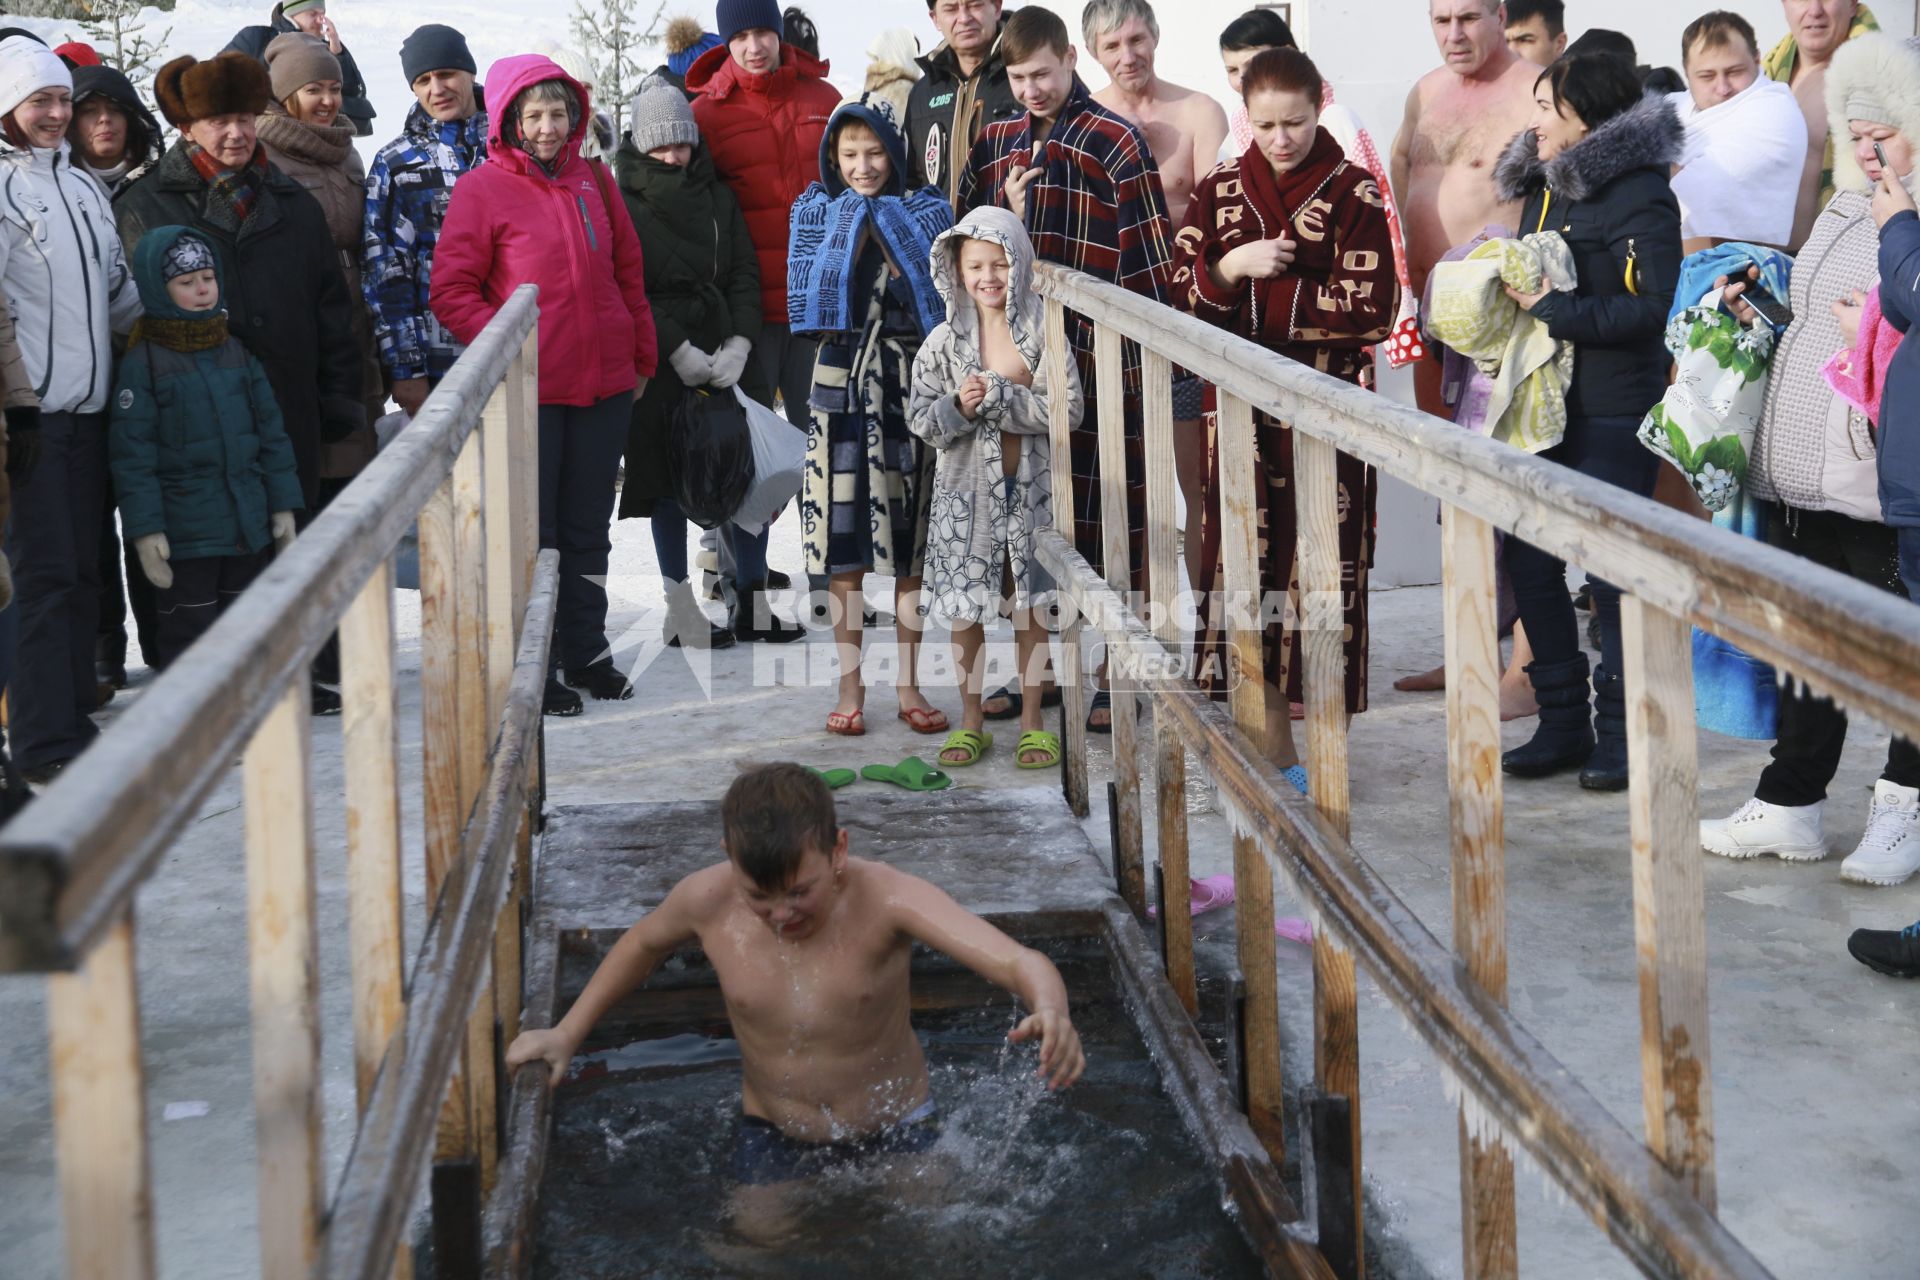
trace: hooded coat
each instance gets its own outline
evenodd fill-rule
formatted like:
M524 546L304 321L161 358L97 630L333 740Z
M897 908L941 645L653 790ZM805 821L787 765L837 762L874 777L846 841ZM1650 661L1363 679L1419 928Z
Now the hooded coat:
M267 372L227 330L221 314L186 312L170 299L163 271L165 254L187 229L163 226L144 238L135 253L135 273L147 312L121 362L109 433L109 454L125 537L130 541L154 533L166 534L172 560L251 554L270 544L270 514L302 507L304 498L293 450Z
M1665 328L1682 257L1679 210L1669 182L1669 170L1684 154L1685 132L1670 101L1651 94L1599 126L1544 165L1538 159L1534 131L1524 131L1509 144L1494 170L1499 199L1523 202L1519 232L1558 231L1571 250L1577 284L1572 292L1551 291L1532 308L1554 339L1574 343L1574 370L1566 401L1570 418L1643 415L1664 396L1671 359L1664 345Z
M606 166L582 159L579 149L593 115L586 90L544 55L521 55L494 62L487 77L496 105L489 132L487 161L457 181L436 248L430 294L433 313L461 344L471 344L519 285L531 282L540 288L539 403L585 407L633 390L638 379L655 374L657 349L640 242ZM549 79L562 82L579 100L579 116L550 173L525 150L505 142L502 131L522 91Z
M1069 425L1080 425L1084 398L1074 362L1065 362L1066 386L1052 387L1044 354L1044 303L1033 288L1033 249L1024 229L1010 211L989 207L975 210L939 237L931 256L933 280L945 303L947 319L929 334L914 360L909 420L912 431L936 451L925 573L929 612L950 622L979 623L993 616L1000 600L1003 563L1010 569L1014 608L1044 608L1055 589L1053 580L1034 553L1034 533L1052 525L1049 429L1053 396L1066 395ZM978 310L957 279L956 255L961 244L970 239L998 245L1010 266L1006 308L1010 333L1033 378L1024 387L982 367ZM989 389L973 421L961 414L955 394L967 377L984 372ZM1017 468L1010 483L1003 464L1009 446L1018 452Z
M307 190L321 206L350 299L353 338L361 361L361 394L367 406L367 423L344 439L323 445L322 477L333 479L352 478L371 460L378 448L372 423L384 412L385 396L381 367L375 355L370 318L362 290L360 256L364 241L365 179L363 163L353 143L353 127L343 119L323 128L292 117L278 102L257 120L259 140L272 164Z
M430 286L434 255L455 183L486 159L489 127L481 86L475 85L476 114L463 121L438 122L417 102L408 113L402 135L381 148L368 171L363 214L362 287L380 360L392 381L444 378L462 349L431 311Z
M790 208L808 186L819 178L819 150L829 119L840 101L840 94L826 79L830 64L784 43L779 67L762 76L748 76L733 60L724 43L702 54L687 71L686 87L696 95L692 104L695 120L719 176L734 193L745 216L758 259L764 323L787 324L787 257Z
M370 136L376 113L367 95L365 82L350 51L343 46L338 55L341 66L344 98L342 114L352 121L357 136ZM221 52L239 51L265 64L267 46L278 36L301 29L283 14L283 4L275 3L268 24L247 26L238 31Z
M125 156L121 164L105 170L92 168L76 153L76 164L89 172L106 187L110 195L115 195L143 175L163 150L163 131L129 79L117 69L103 65L80 67L73 72L72 102L76 110L88 99L101 96L116 105L126 117L128 131Z
M184 138L167 151L152 171L123 192L115 205L120 233L129 253L134 253L148 228L183 226L197 231L215 247L223 283L222 295L231 331L263 365L274 388L299 467L307 511L318 511L322 442L344 439L365 424L361 355L354 338L351 300L322 207L297 181L271 166L246 221L235 224L231 205L220 199L192 163Z
M704 146L696 149L686 167L674 167L640 152L630 137L615 155L614 168L625 204L643 251L647 292L660 352L669 355L684 341L711 355L730 337L756 341L762 328L758 269L746 222L731 192L716 177ZM673 494L669 478L671 417L685 389L668 360L661 359L655 376L633 411L619 511L621 517L650 517L656 502ZM744 392L759 403L769 400L758 361L749 360L739 381Z

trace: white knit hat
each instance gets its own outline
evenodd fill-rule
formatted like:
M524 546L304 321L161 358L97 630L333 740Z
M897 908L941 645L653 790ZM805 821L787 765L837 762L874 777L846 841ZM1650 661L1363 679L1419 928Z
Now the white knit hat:
M10 113L35 92L50 87L72 88L71 74L65 63L46 45L27 36L15 35L0 41L0 116Z

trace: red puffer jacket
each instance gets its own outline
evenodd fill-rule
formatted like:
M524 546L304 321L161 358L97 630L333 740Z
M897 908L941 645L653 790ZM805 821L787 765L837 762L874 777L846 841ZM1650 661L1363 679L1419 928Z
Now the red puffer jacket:
M818 152L829 119L842 96L826 79L829 64L784 43L780 67L764 76L749 76L734 62L724 44L706 52L687 70L686 89L699 94L692 103L694 117L718 172L741 204L758 260L765 323L784 325L788 322L786 289L790 210L795 201L818 176Z
M495 62L488 73L489 98L501 105L492 115L487 162L461 176L455 185L434 253L430 292L432 312L462 344L471 344L519 284L539 286L539 402L583 407L633 390L639 378L653 376L657 359L655 327L645 290L642 248L613 178L603 165L582 159L578 147L593 117L586 90L546 57L524 54ZM561 79L581 100L581 116L551 177L524 151L503 141L502 128L517 96L533 83Z

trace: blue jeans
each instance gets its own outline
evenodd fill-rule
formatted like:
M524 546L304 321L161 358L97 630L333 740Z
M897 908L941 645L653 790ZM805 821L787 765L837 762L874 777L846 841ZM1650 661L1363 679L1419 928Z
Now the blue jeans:
M687 536L688 521L684 513L672 499L660 498L655 500L649 522L657 560L663 578L672 584L686 581L688 574Z

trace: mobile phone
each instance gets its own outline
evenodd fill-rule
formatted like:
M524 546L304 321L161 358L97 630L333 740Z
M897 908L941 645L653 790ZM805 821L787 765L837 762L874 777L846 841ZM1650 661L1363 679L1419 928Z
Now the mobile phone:
M1891 172L1889 162L1880 140L1874 140L1871 144L1883 177Z
M1790 324L1794 318L1793 311L1757 281L1749 280L1740 297L1770 324L1780 327Z

